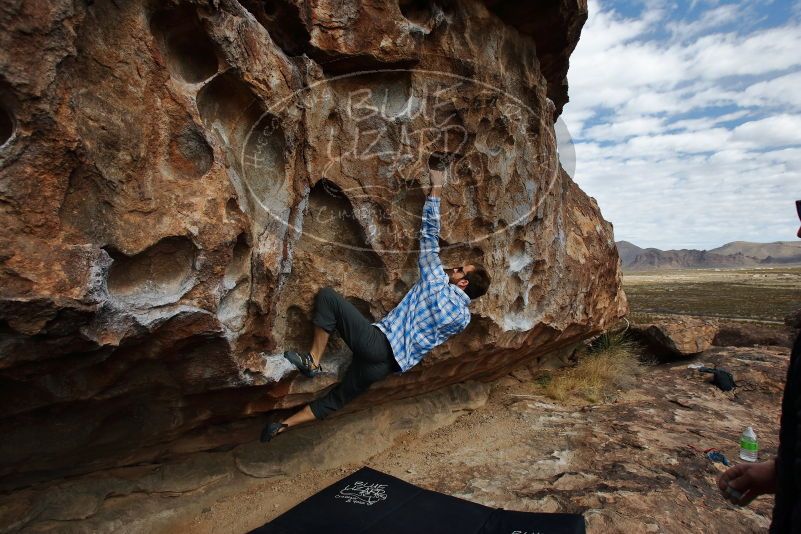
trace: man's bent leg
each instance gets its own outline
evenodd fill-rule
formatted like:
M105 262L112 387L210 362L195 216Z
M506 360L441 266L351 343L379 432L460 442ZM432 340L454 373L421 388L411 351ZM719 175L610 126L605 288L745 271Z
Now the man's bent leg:
M287 426L278 430L276 434L283 432L294 426L317 419L322 419L332 412L342 407L346 402L365 390L369 387L369 383L365 385L358 379L358 365L351 364L341 382L325 396L312 402L280 423Z
M315 298L315 311L312 324L319 327L327 333L337 330L342 338L354 353L360 351L362 341L371 335L372 326L368 320L348 301L340 294L329 287L324 287L317 294Z
M345 374L341 382L325 395L309 404L310 409L315 418L324 419L333 412L338 410L353 399L367 390L371 384L386 377L394 370L389 362L378 364L365 364L354 359Z
M315 419L315 417L307 404L305 407L280 423L268 423L263 429L260 438L260 442L268 442L277 435L292 427Z
M352 361L340 383L326 395L314 401L309 405L316 419L322 419L368 389L373 382L383 379L390 374L401 370L393 355L392 349L385 335L375 327L369 326L357 343L362 350L354 350Z
M282 422L291 428L292 427L304 423L315 420L315 417L310 408L308 404L305 407L288 418Z

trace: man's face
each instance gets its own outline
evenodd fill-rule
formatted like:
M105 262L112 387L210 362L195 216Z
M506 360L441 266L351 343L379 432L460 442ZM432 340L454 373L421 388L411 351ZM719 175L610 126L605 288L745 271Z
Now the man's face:
M449 282L458 286L462 289L468 285L468 280L464 279L466 274L475 270L475 265L467 264L462 266L445 269L445 271L449 278Z

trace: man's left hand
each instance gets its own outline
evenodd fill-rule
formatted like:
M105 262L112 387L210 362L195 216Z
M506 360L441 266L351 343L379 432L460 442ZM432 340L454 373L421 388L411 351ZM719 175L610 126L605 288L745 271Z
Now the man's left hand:
M775 493L777 480L775 459L758 463L742 463L731 467L718 478L718 486L724 497L734 504L741 506L748 506L757 496L768 493Z

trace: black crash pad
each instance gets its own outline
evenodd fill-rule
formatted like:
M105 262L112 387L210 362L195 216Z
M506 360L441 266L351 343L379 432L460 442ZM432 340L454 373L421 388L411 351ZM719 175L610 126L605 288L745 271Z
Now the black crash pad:
M582 515L518 512L492 508L436 492L423 489L381 472L365 467L324 489L270 522L251 532L262 534L318 534L322 532L349 534L539 534L585 534L585 524Z

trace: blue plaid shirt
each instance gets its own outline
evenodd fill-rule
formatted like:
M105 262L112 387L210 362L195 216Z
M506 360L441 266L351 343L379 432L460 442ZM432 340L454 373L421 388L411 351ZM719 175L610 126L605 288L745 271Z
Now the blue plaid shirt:
M393 350L394 356L403 372L418 364L430 350L444 342L449 337L462 331L468 326L471 316L469 308L470 298L463 290L450 283L439 258L440 202L439 197L428 197L423 208L422 225L420 235L420 252L418 263L421 277L407 293L400 303L382 320L373 324L385 334Z

